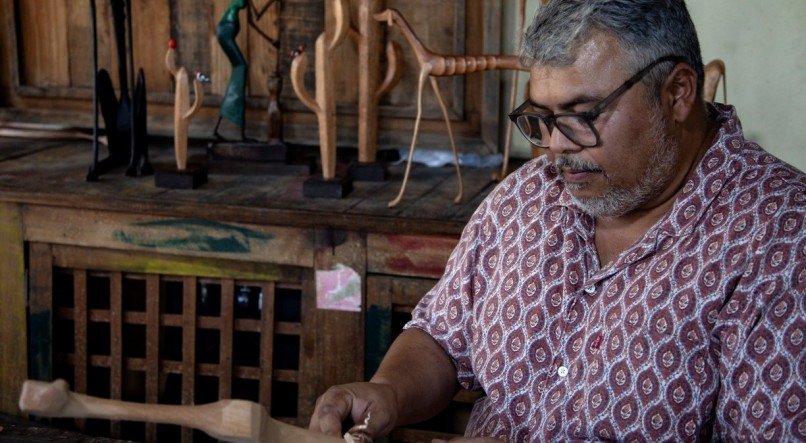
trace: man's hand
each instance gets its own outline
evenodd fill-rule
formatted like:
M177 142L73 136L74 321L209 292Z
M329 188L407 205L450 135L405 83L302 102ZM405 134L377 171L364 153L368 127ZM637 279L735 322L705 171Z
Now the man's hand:
M369 382L344 384L330 388L318 400L309 426L310 430L338 437L342 436L342 422L349 417L354 424L363 424L367 416L370 416L365 433L374 438L386 435L396 426L422 421L435 415L444 408L459 389L455 366L443 349L426 333L418 329L410 329L402 332L392 344L378 370Z
M310 430L337 437L342 437L342 422L349 417L356 424L362 424L369 413L370 417L366 432L370 437L375 438L388 434L396 426L397 416L397 405L394 391L389 385L369 382L370 383L354 383L336 386L332 387L317 399L316 406L309 425Z

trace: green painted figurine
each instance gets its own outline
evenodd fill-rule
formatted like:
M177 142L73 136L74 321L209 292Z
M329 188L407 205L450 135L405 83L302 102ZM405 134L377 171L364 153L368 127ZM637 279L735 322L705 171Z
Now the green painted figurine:
M239 17L239 11L247 7L247 0L232 0L216 28L216 37L232 66L232 71L225 95L221 104L219 118L213 133L218 138L224 138L217 132L222 119L227 119L241 129L241 138L245 139L245 89L248 64L235 40L240 30Z

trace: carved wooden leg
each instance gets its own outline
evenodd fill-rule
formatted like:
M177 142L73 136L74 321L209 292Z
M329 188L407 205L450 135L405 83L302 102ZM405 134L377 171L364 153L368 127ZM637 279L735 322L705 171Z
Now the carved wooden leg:
M430 82L435 93L446 123L447 128L457 174L459 189L458 193L454 200L455 205L461 203L463 195L463 181L459 159L453 133L446 107L437 84L436 78L430 76Z
M414 129L408 155L407 163L402 184L399 192L395 199L388 203L388 207L396 207L400 202L404 194L410 172L415 149L417 136L422 115L422 97L425 81L428 77L429 73L427 69L422 69L420 73L418 85L417 111Z

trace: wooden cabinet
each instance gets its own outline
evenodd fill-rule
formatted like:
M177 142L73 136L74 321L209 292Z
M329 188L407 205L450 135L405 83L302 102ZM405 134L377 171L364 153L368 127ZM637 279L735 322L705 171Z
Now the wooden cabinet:
M91 127L92 67L92 44L89 0L46 0L28 1L0 0L0 119L46 122ZM148 132L165 135L172 133L173 84L163 62L169 37L178 40L178 64L207 74L213 82L206 89L204 106L189 128L192 136L211 136L218 114L218 107L226 90L231 67L215 38L215 27L231 0L153 0L132 2L134 66L144 70L148 93ZM324 0L283 0L272 5L255 26L271 38L279 38L279 49L246 24L246 12L241 10L241 31L236 40L249 63L247 94L247 135L265 140L270 75L279 72L283 82L280 98L285 139L293 143L318 144L315 116L294 96L288 77L291 51L304 44L312 52L315 39L324 29ZM500 54L501 1L495 0L386 0L385 6L398 8L405 16L428 48L444 54ZM498 152L499 74L494 71L438 79L460 147L465 151ZM381 99L379 117L380 148L408 146L416 112L417 63L399 30L383 27L382 39L400 42L405 57L401 82ZM336 84L339 146L356 146L358 95L357 71L358 55L354 44L348 38L339 50L333 74ZM108 1L97 0L99 68L108 69L117 85L117 63ZM419 146L445 148L449 143L436 98L427 90ZM353 27L357 28L358 8L355 0L351 2ZM306 78L310 90L315 89L312 71ZM258 9L269 0L252 0Z
M0 139L0 387L0 412L17 414L17 397L24 378L67 377L78 391L128 400L185 404L207 402L222 397L246 398L266 405L276 417L306 426L316 397L333 384L362 380L370 375L412 307L440 275L466 221L491 187L491 170L466 170L466 203L454 206L452 168L416 168L409 194L396 209L385 205L396 193L402 167L392 167L392 180L385 183L358 183L349 197L337 201L301 198L302 176L212 175L208 184L197 190L167 190L154 187L153 177L124 177L122 169L105 174L100 182L88 183L84 178L90 157L90 143ZM361 278L362 308L358 313L317 308L315 274L339 264L352 268ZM191 440L191 431L150 426L133 429L129 423L88 423L88 430L150 440L159 435ZM413 429L396 431L393 439L408 440L437 434ZM454 415L465 415L474 397L461 394ZM171 160L172 150L154 146L154 163Z

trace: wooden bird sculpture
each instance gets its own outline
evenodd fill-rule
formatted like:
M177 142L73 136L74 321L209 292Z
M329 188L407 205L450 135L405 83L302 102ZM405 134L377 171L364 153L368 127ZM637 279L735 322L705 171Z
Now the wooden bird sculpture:
M463 182L454 138L448 114L437 83L435 77L444 76L460 75L489 70L526 70L521 65L517 56L511 55L443 55L437 54L427 49L414 33L405 19L399 11L390 8L374 16L376 20L385 22L390 26L396 25L400 29L409 45L415 54L419 67L417 102L417 111L414 129L402 185L396 198L388 203L389 207L393 207L400 203L404 194L411 168L413 156L422 115L422 95L426 79L429 79L438 101L447 127L459 184L459 190L454 201L457 205L461 202L463 194Z
M196 73L193 81L195 98L192 107L190 104L189 75L185 67L177 67L175 50L176 46L176 41L172 39L169 43L169 47L165 59L166 66L174 77L175 81L174 133L174 147L177 170L184 171L187 166L187 155L188 131L190 120L200 109L204 95L202 84L209 80L200 73Z

